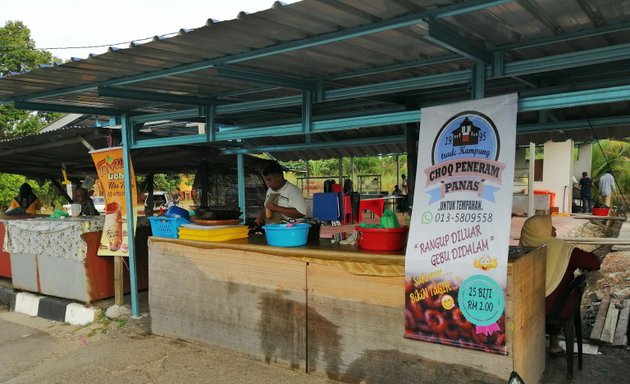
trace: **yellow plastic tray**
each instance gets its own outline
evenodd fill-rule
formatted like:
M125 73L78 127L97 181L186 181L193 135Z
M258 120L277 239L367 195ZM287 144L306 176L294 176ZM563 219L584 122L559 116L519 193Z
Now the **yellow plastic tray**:
M187 240L210 241L225 241L235 239L247 238L248 228L245 226L235 226L231 227L224 227L211 229L199 228L193 228L179 227L179 238Z

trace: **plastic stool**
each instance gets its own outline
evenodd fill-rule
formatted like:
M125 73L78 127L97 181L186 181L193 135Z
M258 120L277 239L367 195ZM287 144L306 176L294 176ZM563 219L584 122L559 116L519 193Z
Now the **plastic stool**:
M354 223L353 218L353 212L352 207L351 196L349 195L344 195L343 198L343 224L348 224L348 223L352 224Z

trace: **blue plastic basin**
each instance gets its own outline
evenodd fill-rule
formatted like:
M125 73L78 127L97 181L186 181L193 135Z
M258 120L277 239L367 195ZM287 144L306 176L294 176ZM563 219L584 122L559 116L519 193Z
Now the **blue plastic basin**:
M295 247L305 245L307 242L310 224L302 223L296 224L268 224L263 226L265 233L268 245L282 247Z

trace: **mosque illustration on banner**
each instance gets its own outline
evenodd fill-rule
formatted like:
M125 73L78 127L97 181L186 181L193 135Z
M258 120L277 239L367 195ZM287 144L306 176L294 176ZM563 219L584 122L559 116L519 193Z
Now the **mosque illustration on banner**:
M480 128L477 127L466 117L461 123L459 127L452 132L453 142L453 146L477 145L478 143Z

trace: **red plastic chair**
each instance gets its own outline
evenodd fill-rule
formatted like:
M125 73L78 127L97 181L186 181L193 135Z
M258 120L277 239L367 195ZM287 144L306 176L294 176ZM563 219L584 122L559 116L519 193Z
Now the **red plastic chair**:
M359 222L362 222L362 215L364 210L369 210L376 214L379 218L382 216L384 208L384 199L380 198L375 199L369 199L361 200L359 204Z

